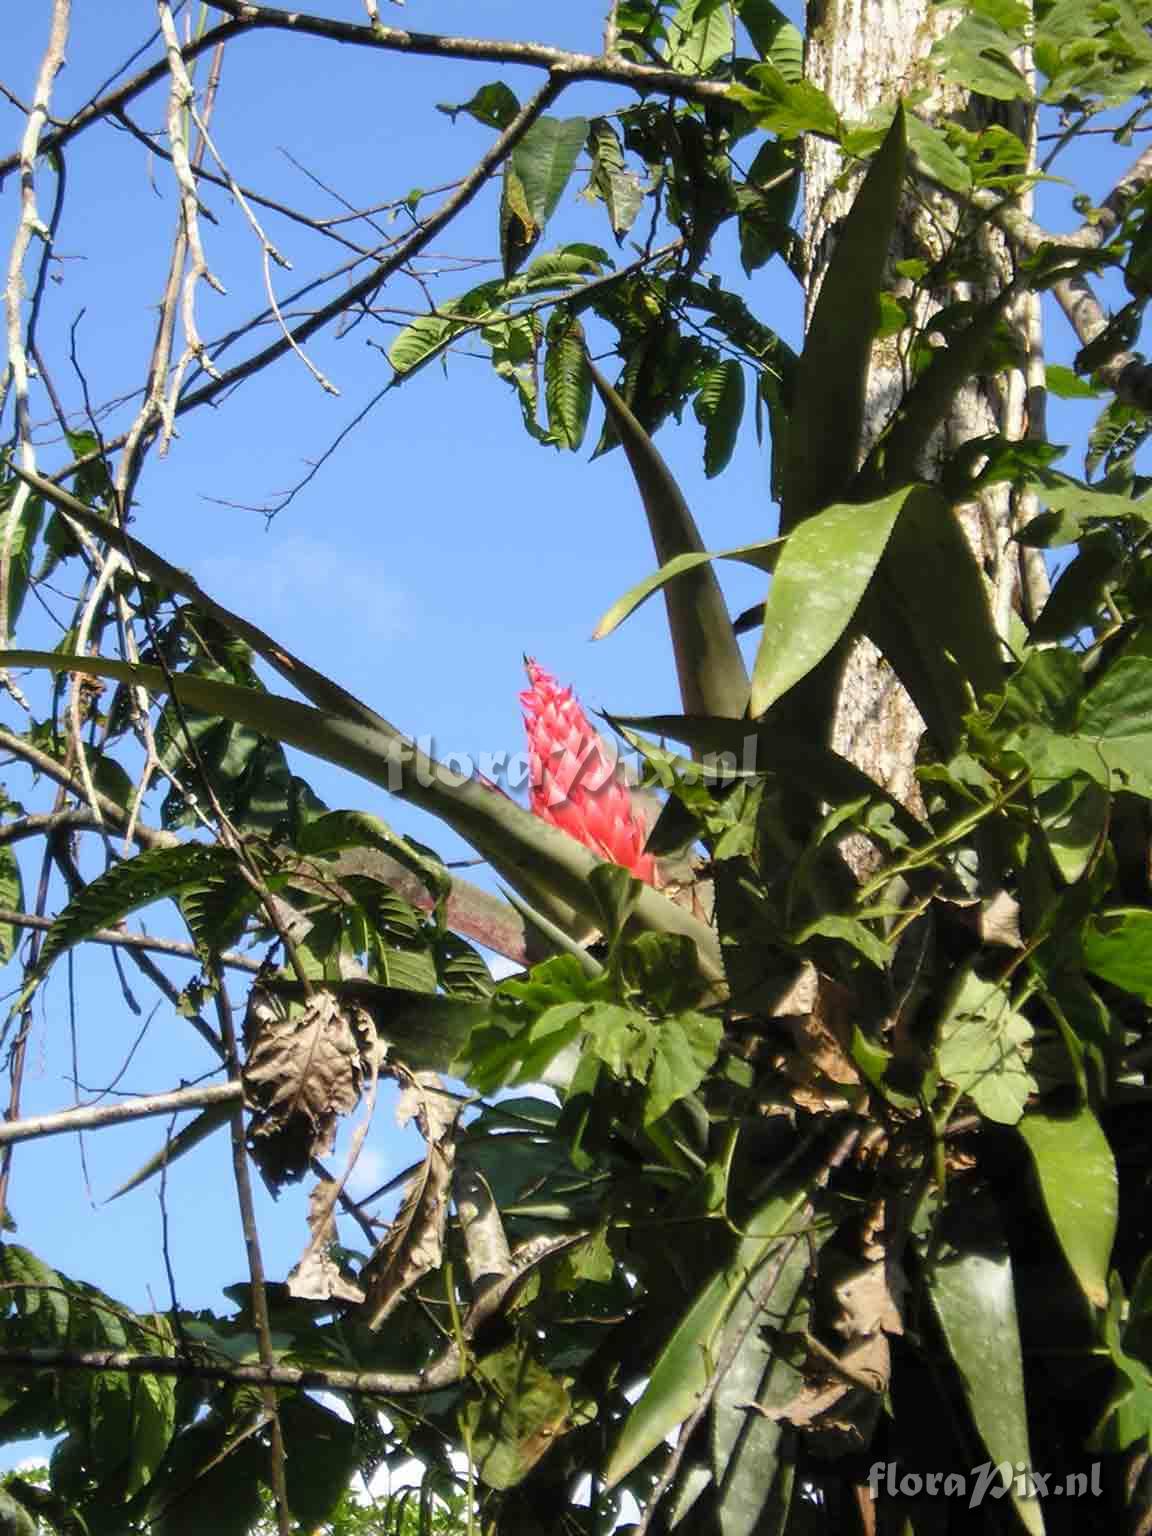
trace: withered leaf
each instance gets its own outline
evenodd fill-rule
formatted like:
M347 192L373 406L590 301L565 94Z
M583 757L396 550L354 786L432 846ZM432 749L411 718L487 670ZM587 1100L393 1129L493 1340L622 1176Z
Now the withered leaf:
M287 1009L257 985L250 993L245 1031L248 1053L242 1074L246 1100L253 1110L249 1131L249 1147L273 1193L285 1183L301 1179L312 1158L325 1155L333 1146L337 1120L356 1106L376 1048L376 1033L368 1015L353 1004L343 1004L329 992L319 990L305 1003Z
M329 1177L319 1179L310 1194L308 1223L312 1239L298 1263L288 1275L287 1286L290 1294L298 1298L321 1301L332 1299L356 1302L363 1301L363 1289L344 1277L331 1251L337 1237L333 1212L335 1180Z
M458 1112L458 1104L444 1093L435 1073L424 1072L411 1076L396 1111L401 1123L414 1118L427 1143L424 1162L407 1186L401 1208L384 1239L358 1276L365 1293L366 1321L369 1327L379 1328L410 1288L441 1263L452 1174L456 1151L454 1135Z

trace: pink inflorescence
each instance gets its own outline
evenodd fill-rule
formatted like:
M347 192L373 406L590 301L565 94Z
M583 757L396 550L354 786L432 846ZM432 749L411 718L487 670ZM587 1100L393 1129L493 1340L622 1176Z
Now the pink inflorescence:
M649 830L644 818L633 804L631 793L570 688L560 688L554 678L528 657L524 660L531 688L520 694L529 746L530 807L535 815L565 832L603 858L627 868L636 877L656 885L655 861L643 851Z

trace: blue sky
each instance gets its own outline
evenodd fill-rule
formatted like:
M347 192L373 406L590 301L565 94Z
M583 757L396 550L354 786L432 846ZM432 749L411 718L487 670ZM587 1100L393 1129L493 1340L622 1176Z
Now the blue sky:
M365 324L344 337L318 336L308 353L342 391L333 399L292 359L244 386L221 408L184 418L168 456L151 460L138 494L136 531L205 585L413 734L428 733L445 752L520 751L524 651L577 687L586 705L624 712L677 707L660 606L652 603L607 643L588 639L600 612L652 566L642 511L621 455L560 454L529 442L510 392L481 361L462 356L393 392L269 530L262 515L219 502L264 504L295 481L389 376L381 351L395 332ZM459 177L491 138L466 116L452 124L433 104L462 101L498 73L524 95L540 83L534 72L406 60L265 34L235 47L227 64L212 133L237 181L318 212L339 212L280 152L282 146L351 202L364 205ZM169 172L126 136L101 127L68 151L68 196L41 334L69 399L78 394L68 369L69 327L94 400L110 399L138 385L147 358L175 208ZM163 1142L163 1120L88 1135L85 1178L75 1137L29 1144L18 1149L12 1191L17 1241L135 1306L167 1305L156 1184L105 1207L97 1204ZM225 1135L218 1133L168 1174L172 1258L183 1305L224 1305L219 1287L245 1275ZM703 481L700 430L690 418L661 441L714 548L747 542L773 531L764 454L749 431L722 479ZM108 951L75 956L78 1076L87 1089L112 1079L142 1024L126 1009ZM600 5L556 7L542 26L539 9L520 2L476 6L423 1L394 16L420 28L596 47ZM204 198L221 222L202 225L207 258L229 294L199 290L199 323L206 338L221 334L260 299L259 249L224 193ZM73 40L53 105L58 117L79 106L139 39L151 10L77 7ZM73 1100L67 972L61 967L38 998L23 1112L62 1108ZM162 1091L211 1068L206 1050L164 1004L117 1089ZM468 851L438 825L347 776L303 760L299 767L329 804L365 806L456 858ZM282 1278L306 1242L303 1191L285 1191L275 1209L260 1188L267 1271ZM23 7L0 23L5 83L30 95L47 8ZM275 275L279 293L342 258L308 232L270 216L267 230L297 270ZM384 1101L363 1155L362 1191L390 1176L414 1154L415 1141L397 1137ZM448 257L492 256L496 242L495 194L484 195L436 249ZM570 194L547 237L610 243L600 213ZM796 339L798 291L790 278L759 274L755 292L780 290L781 329ZM593 86L574 89L562 112L591 114L615 98ZM760 577L736 570L731 600L738 609L763 595ZM145 916L149 931L178 935L176 914L156 908ZM141 124L159 126L163 105L155 93L133 110ZM4 150L15 145L22 119L0 103ZM397 281L388 302L419 309L421 291ZM438 290L447 297L494 273L485 266ZM9 184L1 213L10 229L16 212ZM144 1010L152 1006L147 983L130 979ZM56 640L29 615L34 642ZM62 457L50 444L40 457L47 468ZM327 11L360 19L348 3Z
M650 604L604 644L588 640L600 612L653 565L639 502L621 455L559 454L528 441L511 394L483 362L463 356L425 372L388 397L268 530L262 515L220 502L263 504L294 482L387 378L388 329L369 324L314 339L308 352L342 392L333 399L292 359L244 385L220 408L186 417L167 457L153 457L139 489L136 530L225 603L240 610L412 734L430 733L440 749L471 753L520 749L521 655L526 651L578 690L587 705L625 713L678 707L659 604ZM523 95L539 82L537 72L399 58L261 32L229 52L212 132L236 180L315 211L338 211L281 152L285 148L355 205L371 203L459 177L491 138L465 116L453 124L433 104L462 101L498 74ZM128 136L100 127L76 140L67 154L69 189L41 338L70 400L77 394L68 372L69 327L94 400L137 387L148 353L175 209L171 175ZM20 1148L12 1189L18 1241L136 1306L167 1305L154 1188L105 1207L92 1203L73 1137ZM245 1274L224 1134L171 1170L168 1197L180 1300L188 1306L220 1304L219 1287ZM708 483L700 470L701 433L691 416L659 437L712 549L748 543L774 532L765 455L749 426L725 475ZM416 0L385 19L425 30L527 38L588 50L597 48L603 1L542 7L519 0ZM81 1082L108 1082L140 1027L125 1007L107 950L76 956L76 1022ZM259 247L224 193L204 199L220 224L203 223L207 257L229 294L199 290L199 322L206 338L221 334L260 299ZM151 7L76 6L74 38L53 105L58 117L79 106L152 25ZM72 1100L68 986L62 966L37 1001L24 1112L62 1107ZM163 1091L210 1068L205 1050L164 1006L118 1089ZM300 767L329 804L367 807L457 858L465 850L449 835L371 788L310 762ZM730 243L718 251L717 270L793 343L799 338L800 292L778 263L744 280ZM97 1203L163 1141L162 1121L87 1137L87 1166ZM0 78L29 96L49 7L11 6L0 23ZM274 1212L261 1191L267 1270L281 1278L304 1246L303 1197L289 1191ZM497 202L490 191L434 249L446 259L493 254ZM268 215L269 232L297 270L274 278L283 295L301 275L336 262L313 234ZM601 213L574 196L575 182L547 237L608 243ZM413 1147L390 1131L385 1105L369 1138L367 1160L378 1181L394 1172ZM1099 196L1129 155L1098 139L1078 163ZM762 577L731 566L721 572L735 610L763 596ZM590 115L619 99L597 86L579 86L557 110ZM1 152L15 147L23 118L0 101ZM420 289L397 279L387 302L419 309ZM133 109L141 123L158 128L163 106L155 93ZM1084 413L1055 412L1067 442L1082 438ZM0 200L5 246L17 214L11 179ZM348 0L314 9L359 21L364 11ZM173 913L149 913L151 931L177 934ZM1055 359L1073 351L1062 319L1053 328ZM482 267L437 292L462 291L496 269ZM64 456L46 444L40 462L49 469ZM145 982L132 981L145 1010L152 1005Z

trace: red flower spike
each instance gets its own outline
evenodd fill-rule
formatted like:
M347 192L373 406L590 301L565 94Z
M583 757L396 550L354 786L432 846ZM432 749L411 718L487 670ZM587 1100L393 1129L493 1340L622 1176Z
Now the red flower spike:
M644 816L634 803L616 762L611 759L598 732L591 726L571 688L560 688L554 678L529 657L524 659L531 688L520 694L528 740L530 809L536 816L565 832L602 858L621 865L648 884L657 885L655 860L643 852L649 829Z

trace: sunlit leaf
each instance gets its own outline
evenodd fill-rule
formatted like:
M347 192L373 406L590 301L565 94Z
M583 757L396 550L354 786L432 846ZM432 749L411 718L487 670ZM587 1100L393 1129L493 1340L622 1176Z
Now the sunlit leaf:
M1059 1116L1032 1111L1017 1126L1032 1156L1047 1212L1069 1264L1089 1301L1097 1308L1108 1305L1108 1277L1118 1218L1118 1187L1115 1161L1108 1141L1091 1109L1083 1105L1075 1114Z
M804 520L790 534L779 557L765 607L762 633L753 679L751 713L757 717L826 657L848 628L879 563L896 522L911 492L907 487L868 505L836 505Z

